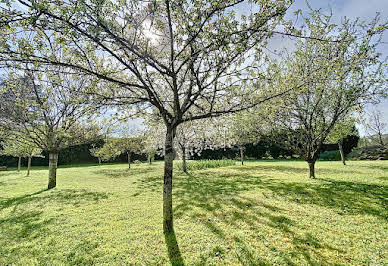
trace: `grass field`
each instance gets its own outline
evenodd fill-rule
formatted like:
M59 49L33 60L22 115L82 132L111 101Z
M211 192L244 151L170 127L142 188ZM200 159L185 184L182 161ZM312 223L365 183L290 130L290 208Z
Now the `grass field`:
M239 165L195 171L187 175L177 171L174 180L175 235L164 238L162 227L162 163L133 165L131 170L127 170L125 165L88 166L58 169L57 188L46 192L48 170L42 168L33 170L30 177L25 177L25 172L0 172L0 265L14 264L23 265L41 264L45 265L132 264L150 265L171 263L192 265L217 264L269 265L273 264L306 265L388 265L388 162L379 161L373 162L359 161L343 166L338 162L318 162L316 172L318 180L307 179L308 170L306 162L290 161L257 161Z

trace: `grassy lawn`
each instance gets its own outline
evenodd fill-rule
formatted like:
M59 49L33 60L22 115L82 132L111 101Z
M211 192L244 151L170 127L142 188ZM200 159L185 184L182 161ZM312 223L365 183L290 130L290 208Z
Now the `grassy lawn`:
M88 166L58 169L57 189L46 191L48 169L38 168L33 170L30 177L25 177L25 172L0 172L0 265L13 264L25 265L38 264L56 265L63 264L121 264L140 264L145 265L183 263L190 265L223 264L265 265L269 264L314 265L344 264L351 265L388 265L388 161L366 162L349 162L346 167L337 162L318 162L316 172L318 180L307 179L308 170L306 162L290 161L252 161L243 166L239 165L195 171L188 175L175 171L174 188L175 235L164 238L162 227L162 163L134 165L130 171L124 165Z

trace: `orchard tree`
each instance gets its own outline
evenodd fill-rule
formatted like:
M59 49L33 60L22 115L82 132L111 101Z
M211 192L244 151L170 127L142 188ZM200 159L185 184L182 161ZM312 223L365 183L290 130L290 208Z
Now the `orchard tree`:
M378 141L379 145L384 146L383 134L388 130L388 124L383 121L383 116L382 112L376 109L372 110L369 114L369 118L367 124L367 129L373 134L377 136Z
M327 142L332 143L337 143L340 152L341 158L343 165L346 165L345 159L344 144L344 140L349 136L355 135L358 133L355 129L355 119L351 117L346 119L342 121L338 121L334 126L327 138Z
M239 150L240 156L241 164L244 165L245 144L256 143L262 136L263 132L261 128L261 122L255 121L261 117L254 117L249 111L245 111L229 116L225 121L225 125L228 125L220 135L224 134L225 143L228 143L228 146L237 146Z
M128 166L129 170L131 167L131 154L134 153L141 153L143 149L143 144L141 136L141 130L137 129L127 122L128 123L123 123L119 124L116 131L119 138L115 140L116 146L117 144L117 148L121 153L125 153L127 154Z
M64 72L55 68L49 67L42 69L42 67L23 72L10 72L7 82L3 83L4 91L0 96L1 102L7 103L0 106L0 126L7 131L18 135L23 141L32 143L49 154L49 176L48 189L53 189L56 185L56 177L58 154L60 150L70 146L80 144L95 138L98 133L95 126L89 121L84 120L95 110L89 104L89 97L84 95L83 91L94 84L81 75L76 75Z
M98 164L101 165L102 161L103 154L102 151L102 147L96 147L94 146L90 149L89 150L90 154L94 157L98 158Z
M310 169L310 177L315 179L315 163L319 156L322 146L335 126L357 109L363 107L365 103L375 100L378 96L387 91L386 65L377 49L386 25L378 25L379 17L368 23L352 23L347 20L341 25L332 24L330 16L325 17L312 13L312 19L307 22L308 30L305 34L310 34L311 37L320 36L328 39L345 37L347 42L327 42L317 41L312 38L297 41L295 52L282 60L279 69L278 87L296 87L303 79L305 84L281 99L276 99L267 107L269 120L268 124L271 129L272 140L287 148L291 148L302 158L307 161ZM283 78L289 76L294 77L288 82L282 82Z
M22 158L25 157L25 151L23 147L17 142L15 141L11 141L8 139L5 141L4 141L1 143L2 149L0 152L1 155L16 157L18 158L17 171L20 172L21 168Z
M98 153L100 157L101 161L109 161L119 156L122 152L119 148L119 145L116 143L118 142L117 139L109 138L108 137L105 141L104 145L100 148L98 149Z
M23 140L22 138L17 139L13 137L14 138L8 138L4 141L1 143L2 149L0 152L0 154L5 155L11 156L18 157L18 171L20 171L21 165L21 159L23 158L27 158L28 162L27 171L27 176L31 175L30 174L31 164L31 159L34 157L43 157L41 154L42 150L33 143L24 141Z
M173 144L178 126L182 123L239 111L255 106L280 94L276 92L262 98L260 93L269 83L260 76L252 77L253 70L257 73L265 63L263 50L269 38L280 28L285 29L286 34L293 35L292 28L278 27L284 23L283 18L292 0L217 0L213 1L167 0L140 1L136 0L104 1L92 1L60 0L52 2L43 0L2 0L3 6L0 25L6 25L0 36L0 60L6 64L13 61L30 62L66 67L97 78L107 86L91 92L105 100L106 104L135 105L141 110L147 111L152 107L158 110L166 128L164 145L165 155L163 194L163 217L164 231L168 233L173 231L172 182L174 150ZM46 51L47 47L54 47L60 51L61 57ZM242 14L236 14L236 9L242 10Z

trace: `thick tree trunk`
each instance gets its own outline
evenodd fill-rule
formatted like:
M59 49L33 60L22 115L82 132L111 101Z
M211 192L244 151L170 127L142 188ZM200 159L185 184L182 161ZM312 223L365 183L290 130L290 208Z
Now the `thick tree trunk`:
M187 169L186 158L186 151L184 145L182 148L182 166L183 172L187 173Z
M130 163L131 159L131 153L129 152L127 152L128 160L128 169L132 168L131 167L131 161Z
M168 125L167 130L165 143L164 174L163 199L163 228L165 233L173 232L173 219L172 198L172 187L173 167L174 153L173 142L175 135L175 129Z
M309 177L313 179L315 179L315 161L308 161L309 169Z
M31 157L28 157L28 161L27 176L31 175L30 174L31 162Z
M18 166L17 171L20 172L21 168L21 159L22 159L20 155L18 158Z
M240 152L241 164L244 165L244 152L243 147L240 147Z
M48 189L51 189L56 187L56 176L58 160L58 153L56 152L49 152L49 178Z
M343 148L343 144L342 140L338 142L339 149L341 157L341 162L342 160L343 165L346 165L345 158L345 156Z

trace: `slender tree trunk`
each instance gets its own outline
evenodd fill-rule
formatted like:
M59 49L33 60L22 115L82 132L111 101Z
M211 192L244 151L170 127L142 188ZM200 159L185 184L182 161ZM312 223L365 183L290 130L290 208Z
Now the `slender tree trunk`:
M58 160L58 153L56 152L49 152L49 178L48 189L51 189L56 187L56 176Z
M240 152L241 164L244 165L244 152L243 147L240 147Z
M30 174L31 162L31 157L28 157L28 161L27 176L31 175Z
M150 166L152 163L153 157L153 153L149 152L148 155L148 160Z
M17 171L20 172L21 168L21 159L22 159L20 155L18 158L18 167Z
M313 160L315 161L308 161L309 169L309 177L313 179L315 179L315 162L317 161Z
M187 173L187 169L186 158L186 149L184 145L182 148L182 164L183 172Z
M384 143L382 137L382 133L378 133L380 145L383 146L384 146Z
M342 160L343 165L346 165L345 158L345 156L343 148L343 142L341 139L338 143L340 153L341 157L341 162Z
M164 172L163 198L163 228L165 233L173 232L173 219L172 198L172 188L173 166L174 154L173 141L175 136L175 132L176 128L172 128L171 126L167 126L167 130L165 144Z
M130 163L131 159L131 153L129 152L127 152L128 160L128 169L132 168L131 167L131 161Z
M98 164L101 165L101 157L98 157Z

